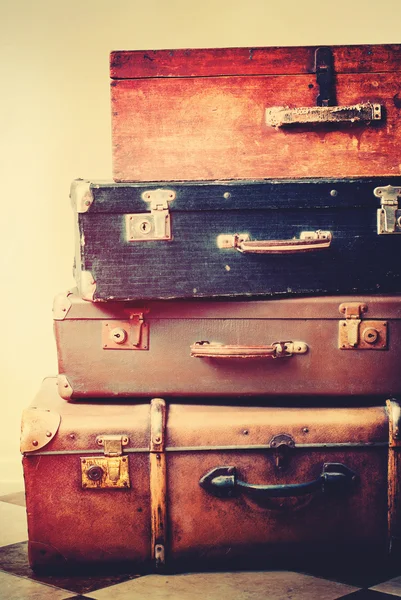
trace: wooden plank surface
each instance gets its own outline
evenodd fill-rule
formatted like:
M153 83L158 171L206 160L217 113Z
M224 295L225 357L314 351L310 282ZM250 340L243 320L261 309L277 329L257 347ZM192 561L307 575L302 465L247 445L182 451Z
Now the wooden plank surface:
M110 54L110 76L115 79L161 77L194 77L234 75L293 74L312 73L314 69L314 54L317 47L275 47L159 50L115 51ZM401 71L401 44L394 45L370 45L332 46L334 56L336 73L380 72Z
M113 178L117 181L191 180L317 177L349 177L395 175L401 173L401 163L399 150L401 137L401 84L397 73L339 75L336 79L337 105L350 105L368 101L384 105L385 118L379 122L349 124L305 125L282 129L265 124L266 107L279 106L301 107L315 105L317 92L314 75L252 77L130 80L112 81Z

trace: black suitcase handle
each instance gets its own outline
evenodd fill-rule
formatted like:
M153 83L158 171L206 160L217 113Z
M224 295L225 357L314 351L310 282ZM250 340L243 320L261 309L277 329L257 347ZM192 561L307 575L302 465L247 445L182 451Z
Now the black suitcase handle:
M206 492L218 497L225 498L234 496L241 492L245 493L255 499L260 500L272 498L297 497L317 492L324 493L340 492L345 492L350 490L357 480L357 476L351 469L340 463L324 463L322 472L316 480L298 484L270 485L249 484L238 479L236 467L230 466L217 467L208 472L200 479L199 484Z

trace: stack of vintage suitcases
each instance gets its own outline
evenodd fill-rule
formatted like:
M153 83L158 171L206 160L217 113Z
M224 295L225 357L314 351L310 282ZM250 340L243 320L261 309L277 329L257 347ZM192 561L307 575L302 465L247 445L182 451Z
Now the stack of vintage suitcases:
M35 401L23 414L22 447L28 511L30 565L37 569L84 563L127 561L139 569L166 564L221 564L280 552L353 547L392 550L401 536L401 410L397 399L401 393L401 206L401 45L112 52L111 57L114 182L75 180L70 191L76 218L75 290L59 295L53 305L59 367L58 378L46 378Z

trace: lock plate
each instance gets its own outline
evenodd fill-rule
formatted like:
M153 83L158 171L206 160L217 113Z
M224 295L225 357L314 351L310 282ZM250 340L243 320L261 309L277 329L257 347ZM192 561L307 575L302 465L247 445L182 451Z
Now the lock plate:
M149 324L145 322L143 313L139 313L131 316L130 320L118 320L102 321L102 348L108 350L149 350Z
M345 350L350 350L354 349L363 350L387 350L388 324L386 321L360 320L345 319L339 321L339 348Z
M172 240L171 223L171 217L169 211L169 203L175 199L177 193L173 190L161 189L145 191L142 195L142 199L150 205L150 213L137 213L125 215L125 220L126 238L128 242L168 240Z
M89 457L81 458L81 483L83 489L107 489L130 488L129 465L128 456L115 456L111 457L103 456L101 457Z

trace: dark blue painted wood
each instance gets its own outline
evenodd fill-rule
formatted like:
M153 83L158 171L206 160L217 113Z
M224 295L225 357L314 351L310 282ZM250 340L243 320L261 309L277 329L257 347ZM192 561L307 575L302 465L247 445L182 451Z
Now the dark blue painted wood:
M401 185L401 177L352 180L319 180L204 183L92 184L94 201L88 212L78 215L79 229L85 240L80 258L82 270L90 271L96 281L95 299L137 299L227 296L353 293L401 293L401 235L376 235L376 213L381 203L373 194L374 187L386 185ZM177 196L170 206L173 241L128 242L125 238L124 213L147 212L148 207L141 197L142 191L159 188L175 189ZM302 231L319 229L332 231L333 239L330 249L291 255L245 255L233 249L219 249L216 244L218 234L249 233L253 240L285 239L298 238ZM231 198L223 198L228 191Z

